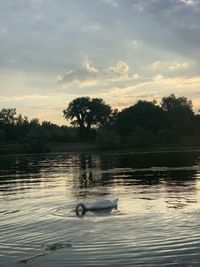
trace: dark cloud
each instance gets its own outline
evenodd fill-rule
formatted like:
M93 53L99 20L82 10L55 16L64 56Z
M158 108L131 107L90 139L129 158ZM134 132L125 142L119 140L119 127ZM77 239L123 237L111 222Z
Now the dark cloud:
M63 1L55 0L20 0L18 1L8 0L0 2L0 32L1 50L0 48L1 65L9 65L10 59L15 59L15 66L19 68L34 70L39 69L44 70L45 68L53 70L65 68L67 66L72 67L80 62L80 54L88 54L102 65L108 65L115 61L128 59L130 64L130 51L128 51L126 44L134 40L142 40L146 47L150 46L155 48L195 59L197 51L199 55L200 29L200 5L199 1L191 0L127 0L120 1L114 0L100 0L96 1L90 0Z
M199 51L200 31L200 2L196 0L139 0L134 2L133 6L134 10L138 10L140 14L139 19L141 22L141 28L140 35L144 40L148 41L154 45L165 49L184 56L191 56L195 59ZM150 23L145 23L146 20ZM144 25L147 25L145 30Z

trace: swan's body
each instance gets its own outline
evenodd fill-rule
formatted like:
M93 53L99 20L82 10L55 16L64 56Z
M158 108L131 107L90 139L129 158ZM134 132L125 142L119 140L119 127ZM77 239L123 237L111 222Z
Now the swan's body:
M89 210L95 210L106 209L115 208L117 207L118 197L117 199L111 200L98 200L91 204L86 207L88 211Z
M117 208L117 206L118 198L111 200L98 200L86 206L84 203L81 203L77 204L76 209L76 213L79 215L81 210L82 214L86 213L88 211L97 211L109 209L112 210L113 208Z

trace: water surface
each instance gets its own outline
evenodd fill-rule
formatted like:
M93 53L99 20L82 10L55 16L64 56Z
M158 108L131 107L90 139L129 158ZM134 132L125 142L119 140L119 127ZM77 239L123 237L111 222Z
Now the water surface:
M53 266L173 266L200 266L200 152L196 151L191 152L126 153L78 154L80 153L10 156L0 156L0 266ZM119 197L118 209L109 213L97 214L89 212L83 217L77 217L74 211L75 207L78 202L90 203L98 199Z

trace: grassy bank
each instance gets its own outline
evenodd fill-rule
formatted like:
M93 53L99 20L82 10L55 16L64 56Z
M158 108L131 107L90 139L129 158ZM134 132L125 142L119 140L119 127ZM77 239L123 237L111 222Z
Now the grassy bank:
M47 143L42 146L39 150L31 150L34 148L26 146L28 145L13 143L6 144L1 144L0 147L0 155L16 154L45 153L53 153L76 152L100 152L104 151L133 152L149 152L176 151L189 151L200 150L200 146L198 145L179 144L175 145L174 144L170 145L158 146L159 145L148 147L138 147L132 148L125 146L121 146L120 148L114 149L98 148L94 143L78 142L76 143Z
M0 155L13 154L33 153L57 153L61 152L61 153L65 152L86 151L93 151L97 149L95 145L91 143L62 143L58 142L60 143L47 143L40 145L36 144L34 148L34 146L30 146L26 144L10 143L1 144L0 147Z

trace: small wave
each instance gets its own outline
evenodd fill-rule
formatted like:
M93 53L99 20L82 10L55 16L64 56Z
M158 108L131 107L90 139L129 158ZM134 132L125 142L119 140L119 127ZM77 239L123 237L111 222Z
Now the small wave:
M6 215L14 213L20 212L19 208L18 210L0 210L0 214Z

